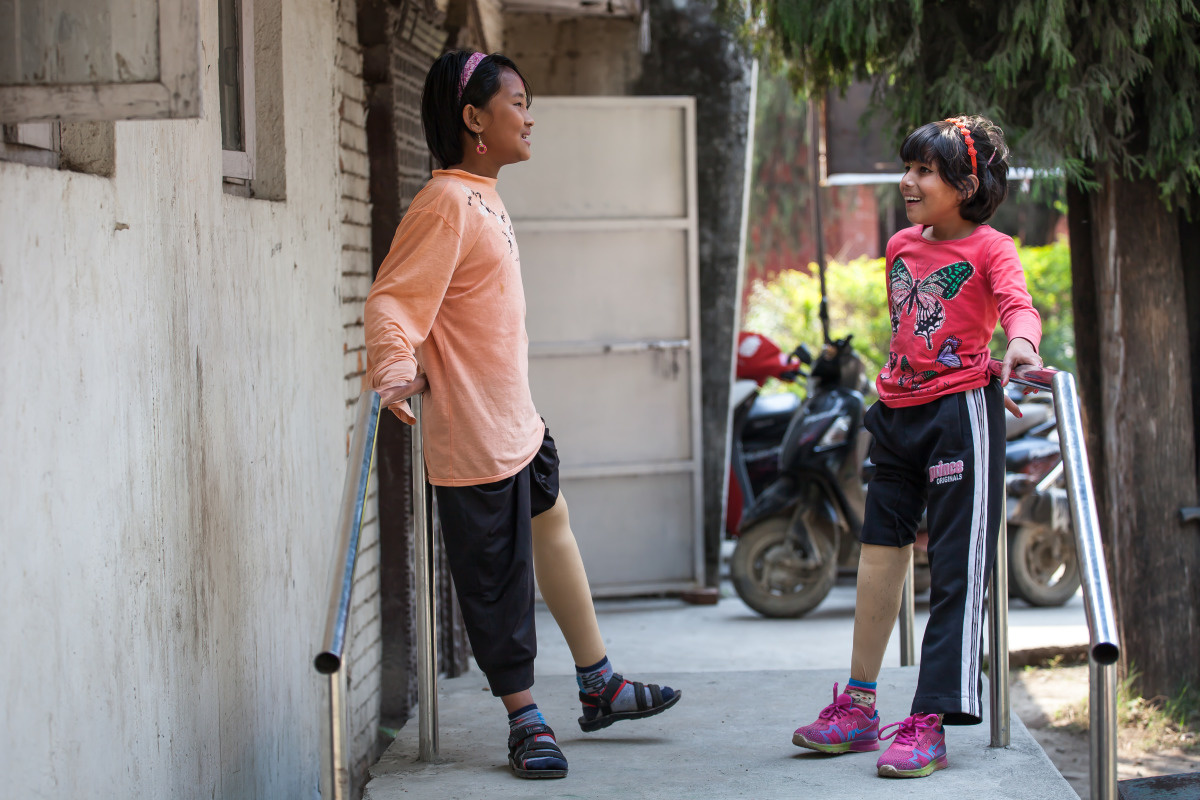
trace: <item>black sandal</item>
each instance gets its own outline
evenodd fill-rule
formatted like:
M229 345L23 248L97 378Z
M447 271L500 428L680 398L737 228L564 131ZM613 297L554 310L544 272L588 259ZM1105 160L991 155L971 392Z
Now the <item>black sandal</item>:
M531 779L562 778L567 776L566 758L554 739L554 731L546 724L534 723L511 730L509 738L509 766L517 777ZM558 758L565 764L563 769L526 769L525 764L533 758ZM548 734L552 739L539 741L537 737Z
M681 697L681 691L673 689L673 696L664 700L660 685L626 681L620 674L614 673L601 693L597 695L580 692L579 697L585 708L595 709L598 713L593 717L581 716L578 721L583 732L592 732L606 727L619 720L644 718L658 714L676 704ZM620 711L613 711L611 703L626 684L633 685L638 710ZM646 689L650 695L650 703L645 702Z

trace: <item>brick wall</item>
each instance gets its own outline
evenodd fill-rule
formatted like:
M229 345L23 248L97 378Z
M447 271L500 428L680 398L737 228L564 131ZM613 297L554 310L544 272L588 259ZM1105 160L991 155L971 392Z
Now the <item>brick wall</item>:
M338 38L340 175L339 202L341 237L341 300L343 307L344 343L344 388L348 449L353 427L355 404L366 387L366 360L363 317L364 302L372 281L370 175L366 128L366 108L362 52L357 34L357 0L339 0ZM365 780L368 767L376 760L380 709L382 643L380 623L379 539L377 477L372 473L370 492L365 509L353 590L346 659L351 770L355 796Z
M535 99L539 96L566 95L570 96L629 95L641 74L641 56L637 48L639 21L625 18L579 18L542 14L521 13L507 15L504 37L507 55L513 59L532 86Z

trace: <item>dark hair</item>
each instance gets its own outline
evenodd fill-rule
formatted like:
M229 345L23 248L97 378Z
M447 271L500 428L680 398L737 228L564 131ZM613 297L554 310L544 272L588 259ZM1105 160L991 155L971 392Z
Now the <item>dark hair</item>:
M1008 148L1004 140L1003 131L991 121L981 116L961 116L960 120L967 126L974 143L979 184L978 189L971 195L972 164L965 138L956 125L948 120L929 123L911 132L905 139L900 148L900 159L906 163L917 161L936 165L940 177L964 198L958 210L963 219L978 223L986 223L1007 196Z
M462 118L463 108L469 104L481 108L500 90L502 69L507 68L515 72L524 84L528 104L532 104L532 93L528 83L512 60L500 54L490 54L481 60L470 77L460 97L458 96L459 82L464 66L471 55L472 51L451 51L444 54L434 62L427 75L422 96L422 123L426 140L430 150L442 169L462 162L463 158L462 132L468 130Z

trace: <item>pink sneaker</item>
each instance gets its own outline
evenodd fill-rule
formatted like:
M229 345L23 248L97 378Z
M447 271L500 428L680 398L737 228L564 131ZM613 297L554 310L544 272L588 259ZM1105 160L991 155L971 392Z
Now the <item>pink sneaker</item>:
M887 726L880 733L880 739L895 737L893 742L877 762L878 775L885 777L924 777L948 766L944 733L937 714L918 714ZM894 731L887 733L894 726Z
M878 712L869 713L855 704L849 694L838 694L838 683L833 688L834 702L820 712L816 722L796 729L792 740L795 745L831 754L873 751L879 749L879 721Z

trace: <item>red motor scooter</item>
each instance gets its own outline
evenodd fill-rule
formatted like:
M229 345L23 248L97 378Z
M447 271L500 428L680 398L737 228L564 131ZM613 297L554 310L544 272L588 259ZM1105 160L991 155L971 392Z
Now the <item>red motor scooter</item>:
M779 472L779 457L785 432L801 401L793 392L763 395L760 390L770 377L790 384L804 375L803 366L811 363L812 356L803 344L790 353L784 353L773 341L760 334L742 331L739 335L734 384L731 397L732 415L731 444L725 530L729 537L736 538L744 511L752 506L758 495L775 480Z

